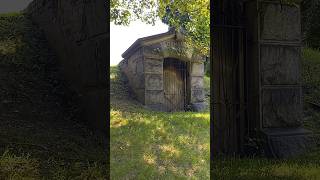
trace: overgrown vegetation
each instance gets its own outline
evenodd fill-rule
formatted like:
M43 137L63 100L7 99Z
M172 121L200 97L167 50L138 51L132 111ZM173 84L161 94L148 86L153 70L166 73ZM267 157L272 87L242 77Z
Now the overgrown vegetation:
M301 3L302 27L303 37L304 44L312 48L319 49L320 47L320 30L319 32L320 26L320 0L303 0Z
M105 139L101 136L94 134L84 123L80 121L80 115L78 105L78 98L73 91L68 88L60 71L55 54L51 51L45 38L41 30L21 13L0 15L0 136L0 179L57 179L61 180L66 179L106 179L107 176Z
M198 1L190 0L179 1L165 0L134 0L130 1L122 0L111 0L110 5L110 21L118 25L129 25L131 21L138 19L150 24L154 23L156 20L160 20L164 23L173 28L186 34L186 43L196 51L204 55L209 55L210 33L210 0L196 0Z
M157 112L146 109L141 104L130 98L127 86L121 79L118 67L111 67L110 77L111 81L110 96L111 100L110 145L111 150L110 155L110 168L111 179L205 179L209 179L210 144L210 119L209 111L203 112L177 112L173 113ZM207 89L210 86L206 85Z

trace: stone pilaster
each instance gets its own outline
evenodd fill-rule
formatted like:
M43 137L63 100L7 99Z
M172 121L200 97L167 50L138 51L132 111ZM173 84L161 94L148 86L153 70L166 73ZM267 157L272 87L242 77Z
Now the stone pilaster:
M206 107L205 101L204 84L203 77L204 79L204 63L202 62L191 62L190 65L190 74L189 78L190 82L190 103L192 107L195 111L200 111L205 109Z
M249 96L248 94L249 116L249 120L251 127L251 131L258 130L262 133L265 141L266 149L270 156L277 157L287 157L296 155L308 150L309 138L310 132L301 128L302 106L302 96L300 80L301 37L300 22L300 11L299 6L290 4L280 4L280 1L272 1L254 0L246 2L246 7L248 22L247 21L249 55L248 62L248 72L248 88Z

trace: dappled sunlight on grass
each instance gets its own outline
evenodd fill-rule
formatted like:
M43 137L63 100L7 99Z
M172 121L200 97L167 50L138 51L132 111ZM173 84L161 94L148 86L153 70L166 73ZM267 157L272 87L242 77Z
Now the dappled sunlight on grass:
M150 154L147 154L143 155L143 158L146 163L150 165L154 165L156 160L156 157L154 155Z
M178 150L172 145L169 145L165 144L163 145L159 145L159 149L163 150L161 151L163 152L167 154L168 154L169 157L173 156L177 156L177 157L179 156L181 152Z
M143 106L129 97L126 91L125 85L120 83L119 77L115 76L115 79L111 83L111 92L115 93L111 101L111 108L110 113L111 117L110 126L111 124L110 135L110 167L111 179L152 179L156 178L163 179L186 179L190 178L199 179L209 179L209 165L210 153L208 145L210 142L210 116L209 112L178 112L170 113L153 111L143 108ZM119 71L115 68L111 68L111 74Z
M145 110L143 112L128 112L112 109L111 112L111 170L111 177L126 177L129 173L133 177L139 177L133 174L143 173L145 177L151 178L157 176L164 178L186 178L191 176L200 177L199 179L208 179L209 175L209 148L208 146L210 138L209 127L209 115L205 113L201 113L195 116L189 116L192 114L198 114L189 112L185 113L170 113L156 112ZM117 125L125 122L125 125ZM202 167L197 169L197 166ZM138 164L139 168L136 167Z

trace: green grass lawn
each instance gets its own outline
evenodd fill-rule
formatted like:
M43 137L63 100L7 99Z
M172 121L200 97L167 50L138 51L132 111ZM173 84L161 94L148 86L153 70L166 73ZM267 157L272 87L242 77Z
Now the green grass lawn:
M120 80L118 67L111 67L110 80L111 88L110 92L111 108L110 113L111 117L110 128L110 144L111 148L110 155L110 168L111 179L209 179L210 149L210 116L209 111L199 113L191 112L182 112L168 113L151 111L144 108L141 104L130 98L126 85Z

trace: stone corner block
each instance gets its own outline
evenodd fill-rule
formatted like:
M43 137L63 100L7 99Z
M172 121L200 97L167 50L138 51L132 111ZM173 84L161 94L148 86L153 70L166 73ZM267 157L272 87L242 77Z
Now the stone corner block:
M302 128L275 128L271 129L263 129L262 132L265 141L264 143L264 147L267 157L276 158L288 158L298 156L296 155L301 155L309 151L315 147L315 140L313 134L309 131Z

